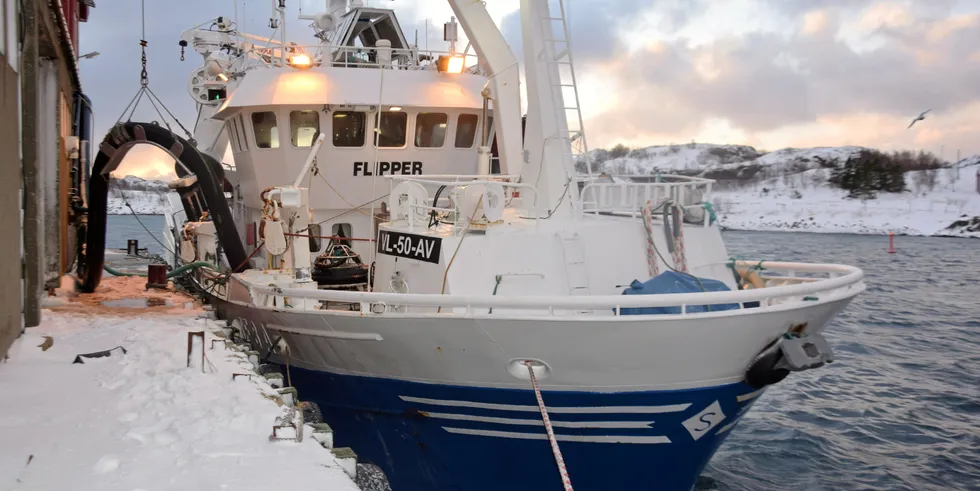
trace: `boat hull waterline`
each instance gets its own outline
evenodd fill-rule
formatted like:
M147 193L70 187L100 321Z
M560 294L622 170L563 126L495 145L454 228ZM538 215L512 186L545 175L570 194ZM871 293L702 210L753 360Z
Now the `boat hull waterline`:
M831 316L845 307L857 292L849 292L838 299L784 311L761 310L756 314L694 319L598 322L498 319L374 318L355 312L290 312L215 298L219 310L260 353L267 354L280 337L290 346L290 377L302 400L315 402L334 431L335 445L352 447L362 461L380 466L396 490L563 489L531 386L507 371L522 355L546 362L550 371L542 392L570 475L578 489L627 489L690 490L718 447L761 393L742 382L744 370L767 343L803 319L810 332L820 332ZM268 361L285 364L286 358L270 353Z

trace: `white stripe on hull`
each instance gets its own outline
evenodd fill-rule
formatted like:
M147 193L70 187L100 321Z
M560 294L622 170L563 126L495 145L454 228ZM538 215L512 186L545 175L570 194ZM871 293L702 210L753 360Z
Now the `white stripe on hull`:
M755 391L737 396L737 402L741 403L742 402L753 399L759 396L763 393L765 389L760 389Z
M552 420L553 427L596 429L602 428L611 429L647 429L654 425L653 421L646 422L642 421L558 421ZM539 419L527 419L505 418L444 413L423 412L424 415L431 418L501 424L510 425L543 426L543 421Z
M567 435L555 434L555 438L559 441L593 443L611 443L648 444L659 444L672 443L667 436L636 436L614 435ZM446 427L442 428L448 432L456 434L502 438L533 440L547 440L548 436L544 433L525 433Z
M656 406L604 406L582 407L548 407L548 413L571 414L656 414L678 412L686 410L691 403ZM404 402L442 406L476 408L506 411L539 412L538 406L500 404L452 400L443 400L413 397L409 396L399 396Z
M382 335L375 333L343 332L344 331L331 331L293 327L288 327L275 324L265 324L269 330L280 331L317 337L351 340L383 341Z

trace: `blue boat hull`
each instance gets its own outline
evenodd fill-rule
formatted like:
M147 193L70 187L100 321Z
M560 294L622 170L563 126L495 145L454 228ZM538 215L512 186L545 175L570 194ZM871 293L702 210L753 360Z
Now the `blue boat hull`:
M395 491L467 490L562 490L561 482L532 391L433 384L305 370L293 367L290 374L302 400L316 402L334 431L335 446L352 447L360 461L381 466ZM543 393L572 483L578 490L690 490L715 451L759 393L741 383L688 390L606 393L549 391Z

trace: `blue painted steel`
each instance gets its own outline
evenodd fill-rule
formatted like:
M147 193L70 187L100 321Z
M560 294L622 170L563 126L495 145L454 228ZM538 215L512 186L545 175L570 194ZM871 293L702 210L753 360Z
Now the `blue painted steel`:
M470 387L400 381L389 379L344 375L292 368L292 380L302 399L316 402L334 431L335 445L353 448L361 461L379 465L386 473L395 491L532 489L538 491L563 489L537 408L534 393L529 390ZM577 490L690 490L703 469L739 417L748 409L754 398L739 402L737 397L754 391L743 383L689 390L606 393L547 391L543 393L571 479ZM584 422L606 422L603 428L582 428ZM650 407L674 411L655 413L635 406ZM616 439L643 443L615 443Z

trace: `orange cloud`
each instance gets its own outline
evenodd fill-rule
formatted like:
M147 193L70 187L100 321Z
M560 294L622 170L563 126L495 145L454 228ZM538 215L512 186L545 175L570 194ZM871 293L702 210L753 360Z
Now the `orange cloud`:
M814 10L806 13L803 18L802 33L805 35L813 35L822 32L829 24L829 14L823 10Z
M174 167L174 160L166 151L151 145L137 145L130 150L113 174L122 176L133 175L146 179L170 180L175 178Z

